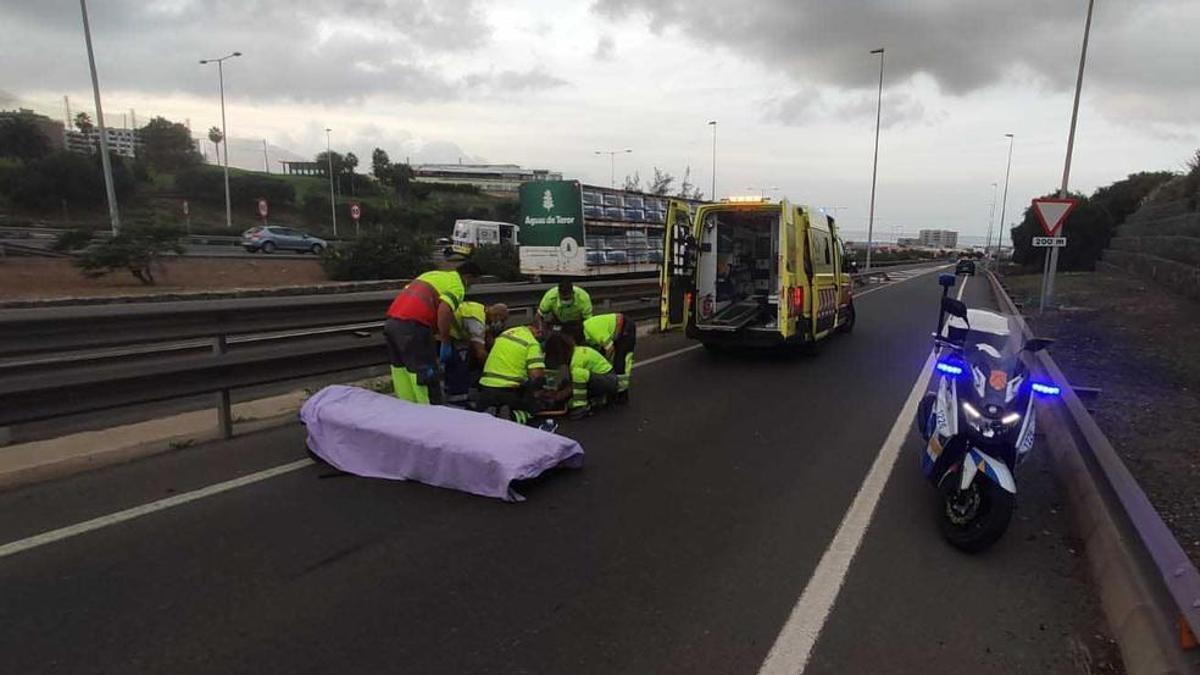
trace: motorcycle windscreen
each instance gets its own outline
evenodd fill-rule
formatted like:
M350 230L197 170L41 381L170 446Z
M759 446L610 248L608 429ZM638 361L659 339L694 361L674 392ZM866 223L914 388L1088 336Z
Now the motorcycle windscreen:
M695 259L696 254L692 215L688 203L676 200L669 200L666 222L664 229L664 258L660 272L660 329L664 331L679 328L687 323L689 309L689 296L694 285Z

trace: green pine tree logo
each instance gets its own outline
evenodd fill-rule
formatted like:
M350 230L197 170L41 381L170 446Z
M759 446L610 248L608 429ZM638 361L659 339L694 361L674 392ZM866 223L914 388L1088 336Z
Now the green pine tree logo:
M554 202L553 197L551 191L547 189L543 192L542 204L543 208L548 211L554 208Z

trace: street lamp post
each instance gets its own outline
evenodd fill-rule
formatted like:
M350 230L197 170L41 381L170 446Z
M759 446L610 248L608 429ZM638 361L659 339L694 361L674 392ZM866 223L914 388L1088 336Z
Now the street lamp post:
M1068 195L1068 185L1082 84L1093 12L1094 0L1089 0L1076 85L1062 180L1059 195L1059 199L1066 199ZM1058 247L1051 247L1044 291L1040 308L1043 312L1046 304L1052 301L1054 290L1054 276L1057 270L1058 256Z
M336 206L334 188L334 182L332 161L331 142L330 136L331 128L326 128L327 138L327 156L330 191L331 213L333 234L335 239L337 238L337 229Z
M884 48L870 50L870 54L878 54L880 58L880 68L877 107L877 120L875 136L871 194L868 227L868 238L865 271L871 271L871 257L873 242L873 224L875 204L878 161L878 153L881 117L882 93L884 70Z
M610 158L610 187L615 188L615 155L618 154L631 153L632 149L623 149L619 150L594 151L595 155L608 155Z
M97 72L94 56L87 10L86 0L80 0L82 19L95 101L102 166L103 171L112 232L114 236L118 235L120 230L120 220L112 173L111 160L109 155L106 126L104 120Z
M993 198L991 202L990 209L987 236L985 243L985 256L990 252L991 238L993 231L998 183L994 182L990 184L993 188ZM997 252L997 258L999 254L999 246Z
M998 232L997 239L997 251L1001 246L1006 213L1007 197L1011 168L1011 162L1015 140L1014 134L1010 133L1004 135L1010 140L1003 194L1001 202L1001 214L999 222L997 225Z
M199 63L203 65L215 62L218 66L222 125L222 134L226 149L224 160L224 178L226 213L226 222L227 228L232 228L231 203L229 180L228 148L230 139L227 132L225 106L225 100L223 86L223 62L228 59L241 56L241 52L236 51L220 58L199 60Z
M707 125L712 126L712 167L711 186L710 199L716 202L716 191L715 187L716 183L716 140L717 120L710 120Z

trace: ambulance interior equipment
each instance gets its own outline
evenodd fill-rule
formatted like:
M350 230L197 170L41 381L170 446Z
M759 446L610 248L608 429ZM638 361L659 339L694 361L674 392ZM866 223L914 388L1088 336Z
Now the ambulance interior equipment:
M734 331L749 327L776 328L779 297L779 209L772 210L718 211L707 214L702 224L697 263L697 326L706 329Z

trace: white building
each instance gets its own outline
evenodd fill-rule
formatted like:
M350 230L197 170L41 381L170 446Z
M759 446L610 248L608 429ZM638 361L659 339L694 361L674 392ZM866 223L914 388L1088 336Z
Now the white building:
M121 156L133 158L141 146L140 133L135 129L106 127L106 134L109 150ZM65 131L65 142L68 150L82 154L94 154L99 146L99 132L97 128L93 128L86 134L77 130Z
M553 181L562 180L562 173L535 169L525 169L517 165L507 164L484 165L478 164L425 164L413 166L413 180L417 182L445 184L472 185L486 192L515 193L522 182L533 181Z
M958 234L956 231L944 230L923 230L919 230L918 240L921 246L930 248L947 249L953 249L957 248L957 242Z

